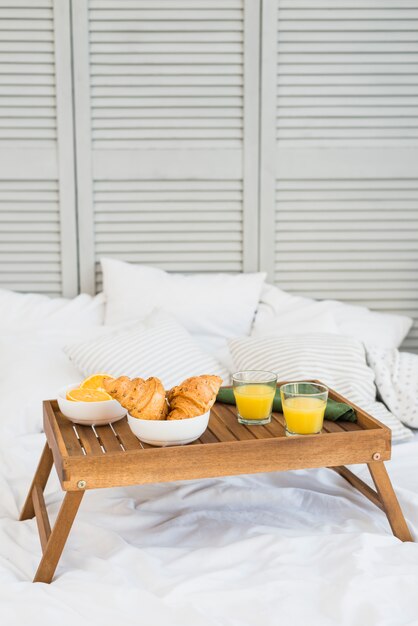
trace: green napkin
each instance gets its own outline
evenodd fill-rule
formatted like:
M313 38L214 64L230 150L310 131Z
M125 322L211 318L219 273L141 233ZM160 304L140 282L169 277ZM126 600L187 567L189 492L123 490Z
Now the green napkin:
M357 418L354 409L347 404L328 399L325 414L325 419L333 421L341 420L344 421L356 422ZM217 396L217 401L223 403L235 405L236 403L232 387L221 387ZM282 405L279 388L277 387L273 404L273 411L276 412L282 413Z

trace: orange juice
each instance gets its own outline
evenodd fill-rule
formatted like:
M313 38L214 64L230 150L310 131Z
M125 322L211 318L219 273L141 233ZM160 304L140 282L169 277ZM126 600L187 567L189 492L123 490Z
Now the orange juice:
M288 432L300 434L314 434L320 432L322 428L326 405L326 401L320 398L310 397L302 397L296 397L286 398L283 403L283 411L285 418Z
M272 405L275 393L275 387L260 383L261 384L252 384L244 385L234 388L234 393L236 401L238 412L241 417L247 420L264 420L269 418L272 409Z

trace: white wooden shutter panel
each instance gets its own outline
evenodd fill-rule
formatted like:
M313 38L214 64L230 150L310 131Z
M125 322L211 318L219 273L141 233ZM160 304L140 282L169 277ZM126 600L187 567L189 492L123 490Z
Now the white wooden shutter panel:
M77 149L82 289L93 291L101 287L98 259L106 255L138 263L146 263L176 271L240 271L257 268L258 120L259 0L89 0L75 0L73 4Z
M376 310L399 312L418 318L418 86L416 78L418 67L418 5L417 1L357 0L266 0L263 6L263 68L261 196L262 200L262 263L276 282L285 289L317 298L334 298L367 305ZM418 350L418 326L416 322L404 347Z
M74 164L72 144L70 13L68 4L50 0L0 0L0 255L0 287L26 291L36 291L54 295L74 295L77 291L77 269L75 221Z

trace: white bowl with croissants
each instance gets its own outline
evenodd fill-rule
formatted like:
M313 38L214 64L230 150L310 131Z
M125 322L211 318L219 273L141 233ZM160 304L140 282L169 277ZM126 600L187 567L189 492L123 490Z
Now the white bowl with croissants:
M128 413L128 422L131 429L138 439L145 443L161 447L181 445L193 442L201 436L207 428L210 415L210 410L202 415L181 420L145 420L133 417Z
M131 379L125 376L104 381L105 390L128 411L128 423L133 433L143 442L157 446L166 446L181 445L192 442L201 436L207 428L210 414L210 410L214 403L222 381L221 377L210 375L203 375L189 378L166 392L160 379L153 377L147 379L137 378Z

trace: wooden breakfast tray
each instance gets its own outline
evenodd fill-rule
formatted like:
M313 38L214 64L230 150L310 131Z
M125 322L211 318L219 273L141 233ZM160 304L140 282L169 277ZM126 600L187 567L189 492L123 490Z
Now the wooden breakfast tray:
M208 428L198 441L188 445L159 448L140 442L131 431L125 417L114 424L95 427L74 425L61 414L55 400L44 401L44 428L47 441L20 517L21 521L36 516L43 555L33 582L47 582L51 581L84 493L89 489L253 473L324 467L335 470L366 497L385 512L394 535L403 541L413 541L384 465L383 461L390 459L391 445L391 432L387 427L351 403L357 414L357 423L325 421L321 435L285 437L283 414L275 413L269 425L246 426L238 423L235 406L217 403L212 409ZM54 526L51 531L43 494L53 463L63 488L66 493ZM361 463L368 465L376 490L373 489L344 466ZM338 401L345 402L343 397L330 389L330 397Z

